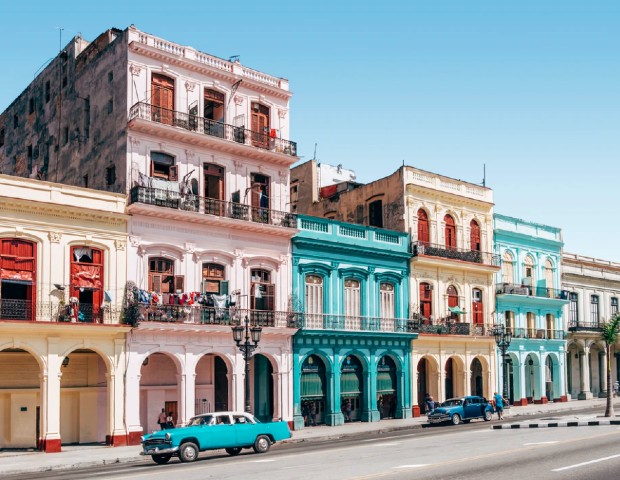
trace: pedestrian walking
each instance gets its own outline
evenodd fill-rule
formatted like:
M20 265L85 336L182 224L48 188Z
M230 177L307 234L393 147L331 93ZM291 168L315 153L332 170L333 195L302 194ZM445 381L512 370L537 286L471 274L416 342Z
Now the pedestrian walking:
M498 394L499 393L495 392L494 395L495 408L497 412L499 420L503 420L503 408L504 406L503 399L502 395Z
M430 415L434 411L435 407L435 403L433 398L432 395L427 394L425 400L425 412L427 416Z
M314 401L310 403L308 411L309 413L309 425L312 426L316 426L316 405Z
M166 427L167 429L171 429L174 428L174 422L172 414L172 412L169 412L167 417L166 418Z
M351 417L352 411L352 407L351 400L347 398L343 404L343 405L342 409L344 414L345 420L345 422L349 422L353 419Z

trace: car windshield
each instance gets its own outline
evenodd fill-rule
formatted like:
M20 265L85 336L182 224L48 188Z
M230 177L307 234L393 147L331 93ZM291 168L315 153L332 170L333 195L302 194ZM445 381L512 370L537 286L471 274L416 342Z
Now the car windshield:
M448 407L461 406L463 402L462 399L449 399L442 404L442 407Z
M187 426L208 425L212 422L213 418L211 415L202 415L200 416L194 417L189 420L187 424Z

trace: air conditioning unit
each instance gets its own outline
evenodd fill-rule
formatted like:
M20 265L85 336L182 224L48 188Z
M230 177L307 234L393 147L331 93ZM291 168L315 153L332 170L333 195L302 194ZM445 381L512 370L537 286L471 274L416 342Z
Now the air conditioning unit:
M433 289L433 285L426 285L425 288L426 291L432 291Z

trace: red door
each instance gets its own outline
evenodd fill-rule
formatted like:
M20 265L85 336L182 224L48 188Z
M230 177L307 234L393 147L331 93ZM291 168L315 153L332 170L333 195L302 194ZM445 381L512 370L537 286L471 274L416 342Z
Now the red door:
M449 308L453 308L458 306L458 293L456 289L453 285L451 285L447 288L448 300L448 306ZM453 320L457 321L458 319L458 314L450 312L450 319Z
M103 252L98 249L82 246L77 246L71 248L71 284L70 289L71 297L77 298L79 302L76 309L77 320L87 322L101 322L101 305L103 301Z
M28 241L15 239L2 239L0 254L0 318L5 319L28 320L35 320L36 276L36 243Z
M480 251L481 249L480 231L480 227L478 223L473 219L470 223L470 242L472 251Z
M432 292L431 285L427 283L421 283L419 288L420 306L420 313L425 319L430 319L432 312Z
M252 112L251 120L252 140L252 145L262 148L268 148L270 119L269 118L269 108L256 102L252 102L251 108Z
M483 307L481 290L477 289L474 289L473 292L472 306L473 322L474 324L483 325Z
M454 219L449 215L444 216L445 228L445 245L447 249L456 249L456 231Z
M429 224L427 214L425 210L421 209L417 212L418 220L418 244L423 245L428 244L430 241L429 228Z

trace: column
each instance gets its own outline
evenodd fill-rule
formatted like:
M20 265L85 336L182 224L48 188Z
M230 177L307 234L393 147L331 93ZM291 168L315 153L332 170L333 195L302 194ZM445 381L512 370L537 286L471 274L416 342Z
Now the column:
M60 420L60 379L62 375L60 371L61 358L55 355L48 355L48 359L49 363L46 370L43 375L41 390L42 404L45 408L41 412L45 419L41 433L42 437L40 448L47 453L56 453L61 451Z
M368 359L368 369L367 373L364 377L366 396L366 400L362 414L362 421L374 422L380 420L380 414L377 407L377 359L374 353L371 353Z
M592 399L592 394L590 390L590 379L589 375L590 371L589 358L589 347L584 346L584 350L581 352L579 352L580 373L580 392L578 395L578 399L581 400Z
M301 385L301 377L303 373L301 370L300 353L293 353L293 367L292 372L294 373L293 384L293 430L300 430L304 428L304 419L302 414L301 401L301 393L300 389ZM325 408L328 409L329 401ZM329 413L327 410L326 415Z
M136 369L129 366L127 372L124 391L125 399L124 403L125 407L125 420L127 432L127 441L128 445L140 445L140 438L143 434L144 430L141 424L140 415L140 389L141 375L134 373ZM134 358L132 362L140 364L144 360Z
M110 366L111 370L110 374L106 375L108 386L108 411L111 437L107 443L113 446L124 446L128 444L128 437L123 420L123 401L124 391L122 366L124 363L124 353L125 339L114 339L114 359L118 359L117 363Z

